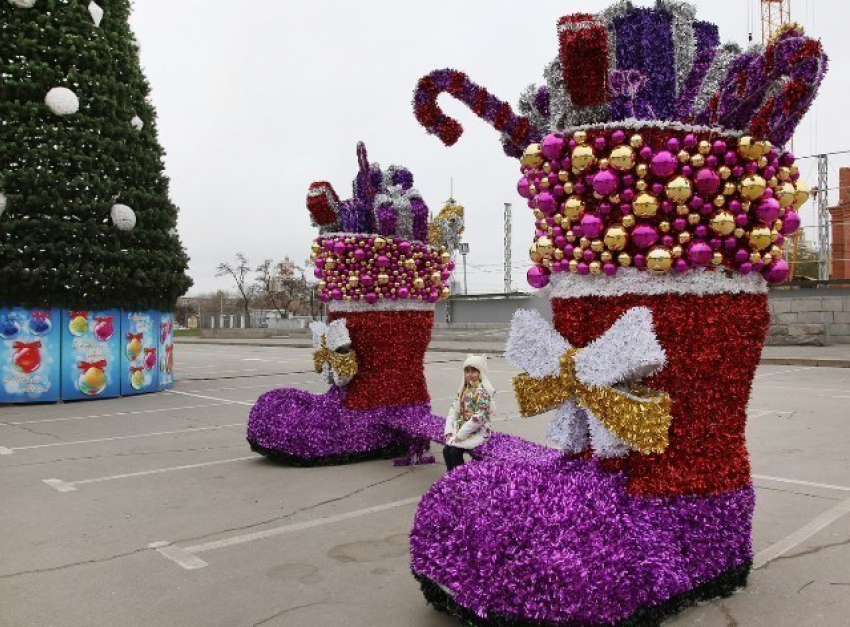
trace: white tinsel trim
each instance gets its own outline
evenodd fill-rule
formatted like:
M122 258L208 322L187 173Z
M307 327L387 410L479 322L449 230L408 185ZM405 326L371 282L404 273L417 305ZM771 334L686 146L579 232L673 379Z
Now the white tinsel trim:
M62 116L75 114L79 109L80 103L78 98L74 92L67 88L63 87L54 87L48 91L44 101L49 110L56 115Z
M120 204L116 204L111 207L110 216L115 227L122 231L130 231L136 226L136 215L132 208L126 205Z
M623 457L629 454L631 449L628 445L613 434L590 412L586 411L590 436L591 445L594 451L595 456L603 459L619 457Z
M593 296L619 296L625 294L655 295L660 294L689 294L700 295L734 293L762 294L767 292L767 282L757 273L743 275L729 272L694 269L682 274L674 273L658 276L633 268L621 268L613 278L603 275L582 276L570 273L559 273L552 275L550 286L541 290L548 298L573 298Z
M309 328L312 334L313 348L319 348L321 344L321 339L326 333L327 329L327 325L320 321L314 321L310 323Z
M616 130L620 129L634 131L638 131L648 128L673 130L685 133L701 133L706 132L729 137L739 137L745 133L741 131L719 127L685 124L679 121L663 120L641 120L633 118L628 118L620 121L579 125L565 128L563 132L571 134L579 130Z
M99 27L101 22L104 15L103 9L93 1L88 4L88 10L96 27Z
M610 387L616 384L637 381L653 374L663 367L666 361L666 354L658 341L653 328L652 312L647 307L634 307L625 313L600 337L581 350L575 357L576 377L585 384L600 387Z
M333 313L359 312L380 311L433 311L435 308L435 304L424 301L396 300L383 300L371 305L362 301L332 301L328 303L328 310Z
M525 371L535 379L560 374L560 359L571 346L537 311L519 309L514 314L505 351L505 358L513 366Z
M712 96L719 91L720 84L726 77L729 69L732 63L740 52L727 47L721 50L717 53L712 61L699 89L695 97L691 110L692 115L695 117L703 110L707 107Z
M548 426L546 434L548 439L554 443L560 449L566 452L574 454L580 453L586 449L589 441L588 420L585 410L577 407L571 400L559 406L554 417Z

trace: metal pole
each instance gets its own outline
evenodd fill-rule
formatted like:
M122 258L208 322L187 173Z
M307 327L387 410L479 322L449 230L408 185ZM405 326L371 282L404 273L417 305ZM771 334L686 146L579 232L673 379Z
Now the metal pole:
M511 213L511 203L504 203L504 289L506 294L510 294L512 290L511 279L511 252L512 236Z
M828 196L829 183L828 178L828 157L825 153L818 155L818 183L817 200L818 222L819 253L818 258L818 280L829 280L830 274L829 260L830 252L830 218Z
M463 264L464 286L464 295L468 295L467 273L466 258L466 254L465 252L462 256L463 260Z

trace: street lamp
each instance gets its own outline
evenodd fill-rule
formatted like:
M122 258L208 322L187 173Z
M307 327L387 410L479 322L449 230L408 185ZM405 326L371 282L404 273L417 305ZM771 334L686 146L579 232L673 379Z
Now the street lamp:
M466 257L469 252L470 248L468 243L463 242L459 244L458 251L462 255L463 261L464 290L464 295L468 294L467 274L466 263Z

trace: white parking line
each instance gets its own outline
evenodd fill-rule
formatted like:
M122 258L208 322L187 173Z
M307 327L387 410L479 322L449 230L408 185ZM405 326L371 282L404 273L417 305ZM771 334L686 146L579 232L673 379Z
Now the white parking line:
M756 375L754 379L760 379L768 377L773 376L790 373L800 372L803 371L810 370L814 367L802 367L797 369L786 370L775 372L769 372L764 374Z
M241 401L208 396L188 392L173 390L169 390L166 394L173 394L189 396L209 400L219 401L224 403L245 405L248 406L252 406L255 404L252 402Z
M414 497L337 515L325 517L299 523L285 525L267 530L223 539L183 548L164 542L151 543L148 548L153 548L169 560L173 561L185 569L189 570L202 568L208 566L207 562L194 556L195 554L232 546L252 541L295 532L317 527L418 503L421 497Z
M201 427L161 432L104 438L77 441L61 442L57 442L45 444L24 446L20 447L4 447L0 446L0 455L8 455L17 451L38 449L72 445L104 442L146 437L183 433L207 431L239 426L244 426L243 422L231 424L206 427Z
M158 474L205 467L249 460L255 460L260 459L257 455L243 457L202 463L201 463L129 473L83 480L73 481L64 481L56 478L44 479L43 482L61 492L65 492L76 491L76 486L128 478Z
M781 541L774 544L756 555L753 564L753 569L759 569L801 544L811 537L837 520L850 512L850 498L839 503L823 513L810 523Z
M842 491L850 491L850 487L827 484L797 480L786 478L753 474L753 478L758 479L783 483L787 483L797 485Z
M171 411L178 411L222 406L233 402L222 402L220 403L153 409L109 413L84 416L68 417L44 419L29 421L21 421L0 423L0 427L5 426L12 426L45 423L69 421L76 421L89 419L157 413Z

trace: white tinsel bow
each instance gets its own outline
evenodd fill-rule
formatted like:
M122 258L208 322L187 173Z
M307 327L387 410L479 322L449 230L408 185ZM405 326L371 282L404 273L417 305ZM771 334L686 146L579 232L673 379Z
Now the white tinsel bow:
M314 354L314 363L316 372L321 373L328 384L339 386L347 385L357 373L357 366L356 355L351 349L351 339L347 328L345 319L338 319L328 325L322 322L314 322L310 324L314 346L317 350Z
M527 373L513 379L523 415L534 415L557 407L556 415L548 429L548 437L566 452L579 453L591 446L596 456L604 458L625 456L634 449L644 453L663 451L667 444L667 430L672 419L669 414L670 401L668 396L639 387L634 384L662 369L666 362L666 355L653 330L651 310L636 306L623 314L611 328L583 349L576 350L536 311L520 310L515 313L506 349L506 359L515 367L524 369Z

